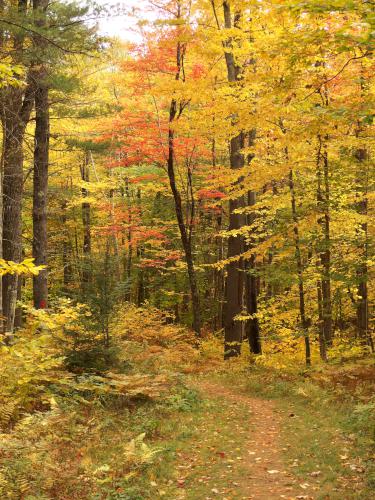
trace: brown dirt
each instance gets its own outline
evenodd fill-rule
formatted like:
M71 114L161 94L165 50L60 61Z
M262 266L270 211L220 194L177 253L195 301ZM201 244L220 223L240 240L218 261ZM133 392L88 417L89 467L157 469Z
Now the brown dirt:
M246 433L240 452L242 461L242 476L238 479L234 490L227 490L211 489L215 494L211 496L196 496L197 500L204 500L218 498L230 500L234 498L239 499L266 500L282 499L289 500L304 499L309 500L314 498L309 491L311 483L305 484L297 479L286 466L282 458L283 449L280 440L280 431L283 417L276 410L272 402L231 392L229 388L207 381L201 381L196 384L196 388L210 399L223 400L231 406L244 408L249 416L249 428ZM244 424L240 421L231 419L229 424L233 426L233 433L237 432L243 434ZM188 498L196 498L190 494Z

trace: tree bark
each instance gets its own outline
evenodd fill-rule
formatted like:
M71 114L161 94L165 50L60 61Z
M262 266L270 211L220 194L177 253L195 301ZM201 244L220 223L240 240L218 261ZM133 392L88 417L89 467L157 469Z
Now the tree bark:
M247 262L246 267L247 272L245 286L246 305L247 313L253 317L246 322L245 329L246 334L249 344L250 351L254 354L262 354L260 335L259 321L257 315L257 297L258 293L257 288L257 279L255 275L255 255L253 254ZM247 203L250 206L254 205L256 201L256 195L254 191L249 191ZM254 220L254 215L250 213L247 217L247 224L250 225ZM248 244L246 249L250 249L250 245Z
M20 262L22 258L22 207L23 185L23 141L25 130L32 108L32 101L30 89L24 97L20 89L9 89L3 107L4 147L3 172L3 258L8 261ZM5 331L9 333L13 332L18 284L18 275L7 275L3 276L3 313L5 317Z
M40 83L35 93L35 121L36 119L35 132L34 169L33 202L33 255L36 265L47 265L47 242L48 238L47 229L48 181L49 143L49 119L48 88ZM46 308L48 303L48 279L47 270L43 269L38 275L33 277L33 284L34 306L38 309Z
M201 326L200 309L200 301L198 288L194 266L192 251L191 239L189 238L187 228L184 219L181 196L176 183L174 163L174 132L172 128L172 124L177 114L177 103L173 98L170 108L170 116L169 121L170 125L168 135L168 153L167 168L170 186L173 195L175 210L187 267L191 293L193 316L193 328L197 335L200 335Z
M20 263L22 257L22 208L23 186L23 142L26 126L29 120L34 101L34 94L33 67L28 70L27 83L25 87L12 86L3 90L1 105L1 117L3 128L3 233L3 259ZM3 316L5 317L4 330L9 333L13 333L18 286L18 275L8 275L3 276L2 284ZM12 57L15 64L23 62L24 33L16 33L11 41L13 50ZM18 12L22 15L26 14L28 5L27 0L17 0Z
M323 321L322 290L320 281L318 281L317 286L317 293L318 315L318 322L319 342L320 356L323 361L327 361L327 354L326 341L324 333Z
M305 346L305 357L306 365L311 365L311 356L310 341L308 329L308 321L306 316L305 303L305 296L303 274L303 267L301 250L300 245L300 241L298 220L296 208L296 203L293 172L292 168L289 173L289 186L291 198L291 203L293 224L293 228L295 248L295 257L297 269L299 296L299 305L301 322L301 326L304 338Z
M255 255L254 252L246 263L246 272L245 293L247 314L253 317L245 323L245 331L249 344L250 351L254 354L262 354L262 349L260 335L260 331L259 320L257 316L257 307L258 295L257 278L255 274ZM256 193L253 191L248 191L247 196L247 204L249 207L255 205L256 201ZM256 130L254 129L247 134L249 147L253 146L256 136ZM246 220L247 225L250 226L255 220L256 214L252 212L247 215ZM246 250L250 250L253 245L251 241L248 240L246 244ZM246 158L249 165L254 157L252 153Z
M225 290L224 319L224 358L227 359L240 355L244 329L243 322L236 320L236 317L242 313L244 304L243 302L244 284L244 267L243 260L240 256L244 251L244 239L240 236L230 236L228 240L228 252L227 256L230 261L227 267L227 274ZM236 210L245 207L245 201L243 196L229 201L229 231L240 229L244 224L246 217L242 214L235 213ZM238 169L243 167L244 163L244 158L241 151L244 146L243 134L240 134L232 139L230 145L230 164L232 169Z
M373 340L369 331L369 315L368 292L368 268L367 264L368 256L368 226L366 221L360 223L358 230L357 243L360 254L356 272L358 287L358 298L356 302L356 314L358 335L362 341L370 346L373 352L374 348ZM358 200L356 204L357 212L362 216L367 217L368 211L368 168L366 163L368 159L368 151L364 148L358 148L355 153L355 157L357 161L357 173L356 178L357 194Z
M82 264L82 292L86 298L92 277L91 258L91 205L89 202L83 201L81 208L82 210L83 238L83 244L82 249L83 253ZM84 156L84 160L80 168L81 174L81 179L86 182L90 181L89 157L87 151ZM83 199L88 198L88 191L84 186L81 191Z
M37 70L34 75L35 93L35 115L34 156L33 195L33 255L36 265L47 265L47 246L48 242L47 223L48 191L49 142L49 91L47 81L47 70L46 66L38 60L40 69ZM47 307L48 303L48 278L47 269L43 269L38 275L33 277L33 291L34 307L38 309ZM33 6L34 10L41 10L44 15L36 22L37 26L42 26L46 23L44 17L48 4L48 0L34 0ZM35 46L41 53L46 47L46 42L36 34L34 41Z
M69 295L70 287L73 278L72 259L71 261L72 247L70 241L68 232L66 228L67 218L67 200L63 200L61 204L62 222L64 230L63 231L62 256L63 274L63 290L64 294Z
M33 255L36 265L47 265L47 244L48 240L47 227L48 183L49 145L49 115L48 88L43 83L39 83L35 96L36 123L35 134L33 197ZM38 275L33 277L33 287L34 307L39 308L46 308L48 303L48 279L47 270L43 269Z
M319 217L318 221L322 230L322 238L319 244L319 253L322 272L321 281L322 305L322 314L323 330L326 346L328 347L332 345L333 334L332 325L332 309L331 286L331 260L330 219L330 198L329 175L329 166L327 148L326 142L327 138L323 141L318 135L319 146L317 164L317 204L319 213Z
M227 276L225 290L224 323L224 358L227 359L240 355L243 336L243 323L234 319L242 313L243 307L244 274L243 269L243 261L240 257L244 250L244 241L242 236L231 236L228 240L228 259L234 259L227 265ZM230 142L230 166L232 170L236 170L241 169L244 165L244 157L241 151L244 146L244 135L241 131L237 136L233 137ZM245 207L245 201L243 195L235 199L229 201L229 231L239 229L244 225L245 219L244 215L235 213L235 210ZM225 58L227 70L227 78L230 83L234 83L239 80L240 70L231 51L232 40L230 38L224 42ZM230 5L227 1L223 1L224 27L229 30L232 28L232 17ZM235 14L234 19L234 26L239 18L239 14Z
M196 334L200 337L201 329L201 323L200 300L192 250L192 241L193 213L188 225L184 219L183 209L181 196L176 182L175 167L175 136L173 128L173 123L183 113L184 105L181 101L179 105L174 97L170 104L169 116L168 145L167 171L171 190L173 195L175 211L186 262L190 286L193 318L193 328ZM182 77L184 80L184 72L183 68L184 52L185 49L182 43L178 40L176 50L176 62L177 70L175 76L176 81L180 80L182 71ZM180 5L178 5L178 11L177 18L180 18Z

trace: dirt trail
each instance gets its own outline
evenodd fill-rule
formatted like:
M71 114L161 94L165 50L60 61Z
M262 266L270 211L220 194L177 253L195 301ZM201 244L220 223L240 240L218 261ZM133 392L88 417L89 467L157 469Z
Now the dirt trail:
M294 500L299 499L309 500L314 498L309 491L309 485L301 483L288 469L282 459L282 446L280 442L280 431L282 423L282 417L276 410L272 402L232 392L230 389L209 381L200 381L194 385L204 397L214 402L212 407L213 411L207 414L206 433L201 443L197 443L189 455L181 453L179 461L187 463L190 459L194 464L190 473L192 477L187 474L181 480L184 487L186 481L186 489L181 498L204 500L219 498L228 500L237 499L271 500L276 499ZM222 412L216 416L214 410L218 405ZM231 445L236 447L232 456ZM209 450L214 458L210 459ZM218 456L222 458L219 464ZM225 453L219 450L226 449ZM202 488L202 483L207 486Z

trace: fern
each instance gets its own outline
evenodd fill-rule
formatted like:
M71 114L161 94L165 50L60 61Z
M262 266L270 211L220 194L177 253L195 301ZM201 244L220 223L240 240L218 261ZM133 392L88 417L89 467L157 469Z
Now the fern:
M17 408L17 402L15 401L10 400L5 402L0 403L0 428L4 430L8 427L14 416L15 412Z

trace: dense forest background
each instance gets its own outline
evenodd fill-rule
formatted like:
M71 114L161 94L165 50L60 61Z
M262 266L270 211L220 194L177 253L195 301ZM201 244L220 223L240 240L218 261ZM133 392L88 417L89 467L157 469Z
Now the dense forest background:
M51 468L48 485L31 473L33 459L20 454L21 442L38 440L45 417L58 421L68 400L79 406L107 398L153 398L171 387L176 370L188 373L215 370L305 370L305 365L323 371L346 361L361 365L362 378L373 381L374 327L374 77L373 42L375 17L372 1L158 0L128 12L126 3L115 8L88 3L39 0L1 1L0 6L0 105L1 131L0 314L2 373L0 419L9 442L1 452L0 491L10 491L10 498L71 498L78 485L66 492ZM100 35L98 20L118 14L128 16L140 41L136 43ZM99 496L100 482L91 476L80 498L149 498ZM373 402L367 386L363 402L373 418ZM15 473L6 464L8 459L16 462Z

